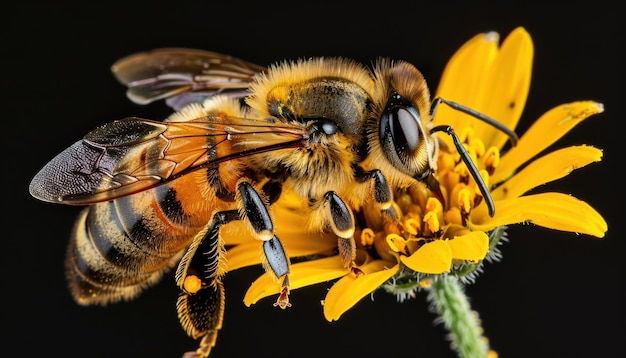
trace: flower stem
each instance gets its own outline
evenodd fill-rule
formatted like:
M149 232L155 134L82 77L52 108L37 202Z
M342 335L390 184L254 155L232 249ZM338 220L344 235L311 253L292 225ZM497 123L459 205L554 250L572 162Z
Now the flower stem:
M457 351L460 357L467 358L483 358L487 357L489 350L487 341L482 335L483 332L477 312L472 310L459 280L456 276L442 275L432 282L427 298L435 312L439 316L438 321L443 322L445 328L449 331L453 349Z

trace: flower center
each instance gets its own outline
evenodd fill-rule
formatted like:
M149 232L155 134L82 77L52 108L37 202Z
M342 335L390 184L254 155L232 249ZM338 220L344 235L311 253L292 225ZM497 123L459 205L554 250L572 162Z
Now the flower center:
M370 259L382 259L389 262L389 267L400 264L399 272L383 285L384 289L395 294L400 301L413 296L416 291L428 286L440 274L452 274L473 279L472 273L480 266L490 247L487 233L473 233L468 225L468 219L473 208L477 207L483 200L480 191L458 153L442 148L438 156L438 165L435 175L439 181L443 196L447 202L443 203L424 186L416 185L395 194L394 209L399 219L399 223L382 222L379 214L365 208L363 214L365 226L357 229L356 236L361 258ZM462 132L462 140L470 156L479 169L485 183L489 184L489 177L499 162L499 151L496 147L485 150L483 141L473 136L473 131L468 129ZM433 243L437 244L429 246L428 253L416 266L425 269L417 270L408 267L404 258L411 258L412 261L419 260L420 251ZM447 267L438 260L439 257L448 257ZM477 254L475 251L477 243L481 244ZM468 257L479 257L479 259L468 259ZM465 248L468 243L471 248Z

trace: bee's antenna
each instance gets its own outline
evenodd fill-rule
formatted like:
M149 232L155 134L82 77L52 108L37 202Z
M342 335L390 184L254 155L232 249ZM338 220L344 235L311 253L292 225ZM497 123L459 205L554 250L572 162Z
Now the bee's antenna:
M453 128L448 125L442 125L432 128L431 133L441 131L446 133L451 136L458 152L478 186L481 193L485 199L491 218L495 213L495 206L489 191L476 166L471 159L469 155L456 134ZM512 146L516 146L519 138L517 134L503 124L481 113L470 108L454 102L446 100L440 97L436 97L433 101L431 107L431 117L433 117L440 103L444 103L454 109L472 116L492 126L506 134L510 141Z
M519 138L517 134L503 124L483 114L468 107L462 105L458 103L446 100L440 97L438 97L433 100L431 107L431 117L434 117L437 108L440 103L444 103L454 109L462 112L472 116L492 126L506 134L508 136L512 146L516 146Z
M460 154L462 159L478 186L481 193L485 200L488 207L489 215L491 218L495 213L495 206L492 198L486 184L480 174L477 168L459 139L452 127L448 125L435 126L431 131L431 133L442 131L451 136L459 154Z

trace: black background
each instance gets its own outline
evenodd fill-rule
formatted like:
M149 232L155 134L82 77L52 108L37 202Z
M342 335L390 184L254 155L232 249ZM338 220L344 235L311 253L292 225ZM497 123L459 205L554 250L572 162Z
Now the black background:
M605 239L552 231L527 224L510 228L510 242L503 247L504 260L487 266L484 274L466 290L482 319L486 334L501 357L613 357L624 356L624 239L619 220L618 162L623 160L621 89L622 73L616 49L625 42L617 24L617 9L596 0L580 8L565 2L563 6L493 5L388 1L339 5L335 2L246 4L242 2L129 2L70 6L54 1L46 5L20 4L4 7L2 59L3 106L2 141L3 228L2 291L3 350L24 356L45 355L105 357L178 357L183 351L195 349L197 343L186 336L176 320L175 302L178 291L171 275L134 301L103 307L81 307L72 302L63 276L63 262L68 233L79 208L48 205L30 198L27 188L31 178L46 161L99 124L131 115L159 119L170 113L163 103L142 107L130 103L109 70L111 64L124 55L157 47L174 46L207 49L230 54L264 65L287 58L328 55L349 56L368 64L379 55L408 60L420 68L434 90L447 60L460 45L479 32L496 30L504 37L517 26L525 26L535 41L535 58L530 96L518 132L555 105L587 98L605 103L606 111L577 126L558 146L588 143L604 149L604 160L582 169L544 189L570 193L592 204L606 219L610 227ZM331 324L324 320L319 302L331 283L293 292L293 307L283 312L273 307L269 298L249 308L242 305L243 294L260 267L228 273L225 279L227 302L224 325L211 357L250 356L393 356L454 357L441 326L434 324L422 294L402 304L380 291Z

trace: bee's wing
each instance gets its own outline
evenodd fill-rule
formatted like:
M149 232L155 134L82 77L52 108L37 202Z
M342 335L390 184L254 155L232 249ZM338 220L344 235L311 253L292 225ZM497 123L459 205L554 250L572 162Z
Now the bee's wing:
M266 68L234 57L218 53L193 49L173 48L164 48L134 54L121 59L114 63L111 69L118 81L128 87L127 95L134 102L140 104L147 104L160 99L166 99L168 104L176 110L191 102L200 102L209 97L219 94L226 94L232 97L242 97L248 95L248 88L254 75L260 72L264 72Z
M29 189L32 196L44 201L73 205L84 205L110 200L151 188L212 164L253 154L283 148L300 147L306 135L304 128L283 123L279 124L258 120L228 117L216 117L209 120L205 118L183 122L162 122L133 118L128 118L106 124L94 130L52 159L32 180Z

